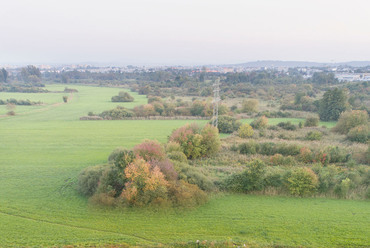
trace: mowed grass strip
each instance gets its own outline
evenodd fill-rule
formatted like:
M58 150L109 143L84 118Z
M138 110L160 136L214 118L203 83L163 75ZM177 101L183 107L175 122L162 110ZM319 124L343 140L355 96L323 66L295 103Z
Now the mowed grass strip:
M368 201L350 201L344 200L310 199L242 195L227 195L214 197L206 204L196 209L180 210L167 209L163 210L102 208L93 206L86 199L75 191L78 173L85 167L106 162L108 156L113 149L119 146L131 148L145 139L157 139L164 143L172 130L183 125L189 121L79 121L78 117L89 111L101 108L108 109L110 96L116 94L112 89L83 86L67 86L80 89L69 103L39 112L4 118L0 118L0 247L29 246L50 246L104 244L156 245L201 240L234 240L263 245L273 245L323 247L370 246L369 237L370 209ZM104 99L106 105L102 106L93 99ZM208 121L197 121L201 126Z

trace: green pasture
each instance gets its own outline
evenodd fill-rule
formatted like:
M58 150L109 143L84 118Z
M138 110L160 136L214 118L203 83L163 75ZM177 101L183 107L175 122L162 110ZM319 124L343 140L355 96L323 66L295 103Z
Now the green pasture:
M166 121L79 121L79 117L90 111L97 112L116 107L117 103L110 102L111 97L122 89L72 85L68 88L75 88L79 90L67 104L62 103L63 93L45 93L25 94L23 98L14 93L0 93L0 99L14 98L42 101L47 105L15 107L16 116L0 117L0 247L36 247L45 246L121 244L147 246L170 245L177 242L194 242L198 240L226 241L231 240L264 246L278 245L296 247L300 246L315 247L337 247L370 246L370 206L368 201L333 200L327 199L310 199L241 195L214 195L207 204L195 209L165 209L159 210L102 208L90 205L86 198L78 194L75 189L78 173L85 167L106 162L108 156L113 149L119 146L130 148L145 139L157 139L164 143L172 130L189 122L184 120ZM132 93L136 102L119 104L128 107L145 103L147 98ZM51 90L64 90L64 84L47 87ZM0 115L6 111L5 106L0 106ZM196 121L202 125L208 121Z

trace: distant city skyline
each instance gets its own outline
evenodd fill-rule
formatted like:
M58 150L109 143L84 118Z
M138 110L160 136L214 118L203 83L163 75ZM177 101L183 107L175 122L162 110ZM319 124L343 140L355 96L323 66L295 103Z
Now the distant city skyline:
M370 61L370 16L368 12L370 8L370 1L364 0L345 1L341 0L300 0L261 0L257 1L247 0L231 0L227 1L207 0L122 0L93 1L16 0L3 2L0 11L0 64L74 64L87 63L121 65L183 65L234 64L264 60L325 62Z

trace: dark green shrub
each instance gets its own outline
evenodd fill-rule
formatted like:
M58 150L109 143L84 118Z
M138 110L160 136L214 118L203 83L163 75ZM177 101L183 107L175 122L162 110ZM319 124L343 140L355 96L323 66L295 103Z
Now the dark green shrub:
M310 132L306 134L305 139L308 140L312 141L317 140L321 140L322 136L322 133L318 131L310 131Z
M110 154L108 158L108 162L112 163L117 167L122 170L124 170L127 166L128 164L132 163L135 157L133 151L125 149L121 147L117 148Z
M276 144L271 142L267 143L261 143L259 147L260 148L259 151L260 154L270 156L275 154L276 153L275 150Z
M319 163L313 166L315 171L318 176L319 181L318 186L318 192L323 193L327 193L332 190L333 190L337 180L338 172L337 167L334 165L324 166L324 167Z
M97 190L98 193L107 193L112 196L117 197L120 195L124 187L127 180L126 179L124 175L119 168L113 165L107 165L103 171L102 174L99 179L99 184Z
M323 97L320 101L319 106L319 116L322 121L333 121L338 120L340 114L346 110L347 102L347 97L345 93L342 89L335 88L324 93Z
M277 131L278 129L278 127L274 125L269 126L267 128L268 130L272 130Z
M297 145L298 144L294 144L280 143L282 144L278 144L276 147L275 153L279 153L285 156L289 156L287 155L293 156L298 155L300 152L301 146Z
M318 178L316 174L309 168L305 167L306 168L299 168L295 169L287 179L287 186L289 190L292 195L301 196L306 196L311 195L316 191L318 184Z
M266 165L260 160L255 160L247 164L247 167L245 171L241 173L237 173L226 179L225 184L227 189L237 192L242 192L246 193L251 191L260 190L264 189L264 176Z
M189 165L185 163L176 162L175 161L174 166L178 174L178 178L187 182L191 184L193 184L197 185L200 189L208 191L211 191L215 189L215 186L213 182L201 172L199 168L192 166Z
M120 91L118 95L119 96L113 96L111 99L112 102L133 102L134 100L134 99L129 93L122 91Z
M281 122L277 124L277 126L282 128L286 130L295 131L297 128L297 126L296 126L289 121L287 122Z
M306 127L317 127L319 124L319 118L317 117L310 117L306 118L304 125Z
M88 196L92 196L96 191L98 187L99 181L100 178L102 174L106 167L105 165L98 165L96 166L88 167L81 171L78 178L77 190L82 194Z
M328 156L329 163L342 163L347 162L350 158L350 154L347 153L342 149L338 147L330 146L325 149L325 151Z
M238 130L241 125L241 122L235 118L230 116L223 115L218 117L218 129L220 133L231 133Z
M63 102L66 103L68 102L68 96L63 96L62 99L63 97Z
M365 160L368 165L370 164L370 146L368 146L368 148L366 152L365 153Z
M348 132L347 137L350 141L363 143L367 143L370 137L370 130L369 125L361 125L353 128Z
M133 117L134 115L132 111L126 109L126 108L119 106L115 107L117 108L111 110L105 111L102 112L99 116L105 119L116 120L121 120L127 118Z
M260 149L259 144L253 141L251 141L244 143L240 144L238 148L240 153L243 154L254 154L258 153Z
M283 177L284 172L282 169L275 167L267 167L266 172L264 176L264 183L265 187L272 187L279 188L284 186L284 182Z

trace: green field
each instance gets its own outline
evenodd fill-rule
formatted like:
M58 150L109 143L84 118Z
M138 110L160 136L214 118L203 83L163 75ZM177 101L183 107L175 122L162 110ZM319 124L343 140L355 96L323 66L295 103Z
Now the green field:
M132 245L147 245L170 244L177 242L194 242L198 240L226 241L231 240L266 246L273 245L320 247L370 246L370 206L368 201L333 200L239 195L221 195L213 197L207 204L196 209L186 210L105 209L95 207L89 204L86 198L78 194L75 189L78 173L85 167L105 162L110 152L119 145L129 148L147 138L165 142L173 129L183 125L189 121L78 121L79 117L85 115L90 111L97 112L113 108L119 104L110 102L110 98L122 89L84 86L68 86L79 90L67 105L62 103L63 93L38 93L32 94L0 93L0 99L16 98L45 102L43 106L16 106L16 116L0 118L0 247L35 246L51 246L126 243ZM129 108L146 102L146 98L132 93L136 102L120 104ZM65 86L57 85L48 88L52 90L63 90ZM0 106L0 116L7 112L5 106ZM201 125L207 121L198 121Z

